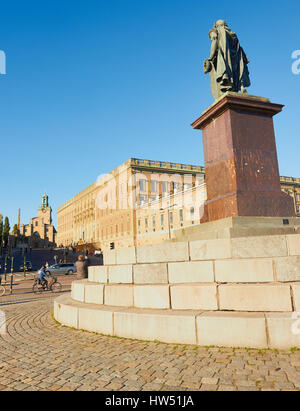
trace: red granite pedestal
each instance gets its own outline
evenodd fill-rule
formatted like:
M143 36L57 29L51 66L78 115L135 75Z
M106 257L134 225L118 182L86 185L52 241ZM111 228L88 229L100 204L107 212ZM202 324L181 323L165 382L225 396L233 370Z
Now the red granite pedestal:
M267 99L251 96L245 96L234 93L228 93L203 113L201 117L192 124L193 128L202 130L206 173L207 201L205 205L205 212L202 222L214 221L230 217L240 216L263 217L291 217L296 216L293 201L289 196L281 191L280 179L273 121L273 116L282 111L283 106L272 103Z

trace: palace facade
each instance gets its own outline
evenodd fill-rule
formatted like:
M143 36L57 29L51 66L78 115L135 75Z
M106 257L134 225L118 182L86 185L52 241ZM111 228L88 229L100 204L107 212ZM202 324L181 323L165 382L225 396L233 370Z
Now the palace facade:
M57 243L66 246L70 245L93 249L107 249L162 242L171 238L172 231L199 224L202 216L203 206L206 199L205 176L205 171L203 167L184 164L146 160L131 158L125 163L118 167L109 174L104 176L57 209L57 217L58 223ZM300 178L281 177L282 190L286 192L293 197L297 215L300 216Z

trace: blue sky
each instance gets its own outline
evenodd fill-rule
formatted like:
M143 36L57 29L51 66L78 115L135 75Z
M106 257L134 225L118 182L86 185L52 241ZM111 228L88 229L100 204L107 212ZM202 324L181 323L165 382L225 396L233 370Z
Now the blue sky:
M238 33L240 41L251 61L250 68L252 84L249 93L270 98L274 102L286 105L283 113L277 116L275 123L281 175L300 177L299 128L299 103L300 77L292 74L292 51L300 49L299 26L300 2L295 0L234 1L170 0L99 0L73 1L61 0L43 1L23 1L2 2L0 12L0 48L7 54L7 75L0 75L0 102L1 176L0 213L9 216L12 224L17 221L18 207L22 208L22 222L26 223L36 214L44 190L48 193L53 210L97 179L98 175L108 172L131 157L197 164L203 164L203 155L201 133L193 130L190 125L213 100L210 94L209 78L202 73L203 60L209 56L210 46L208 31L217 19L225 19L231 28Z

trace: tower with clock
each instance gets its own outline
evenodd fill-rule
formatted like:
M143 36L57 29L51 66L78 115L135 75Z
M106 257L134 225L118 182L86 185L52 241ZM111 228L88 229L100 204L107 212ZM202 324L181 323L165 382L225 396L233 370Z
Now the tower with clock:
M38 217L42 220L44 224L52 224L52 210L50 206L49 205L48 197L46 193L45 193L42 198L42 203L38 210Z

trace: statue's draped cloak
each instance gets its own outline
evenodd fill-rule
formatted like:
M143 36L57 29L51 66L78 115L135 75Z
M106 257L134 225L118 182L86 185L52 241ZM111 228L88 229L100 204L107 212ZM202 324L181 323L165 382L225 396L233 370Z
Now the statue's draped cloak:
M245 88L251 85L248 68L247 65L249 61L237 38L236 34L226 27L222 26L217 28L218 34L218 48L216 70L216 79L219 84L220 82L220 89L225 92L232 87L234 91L239 91L242 84Z

